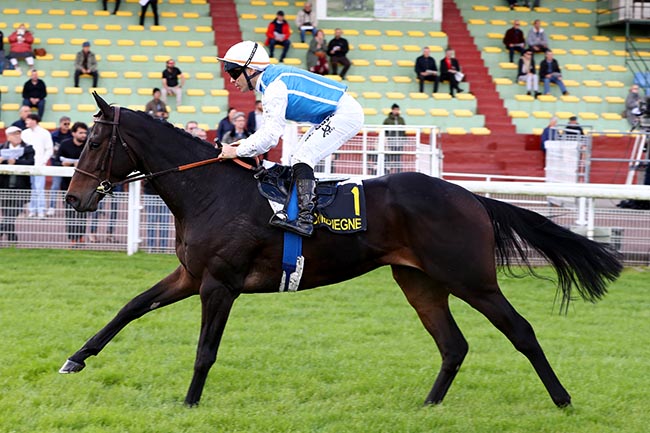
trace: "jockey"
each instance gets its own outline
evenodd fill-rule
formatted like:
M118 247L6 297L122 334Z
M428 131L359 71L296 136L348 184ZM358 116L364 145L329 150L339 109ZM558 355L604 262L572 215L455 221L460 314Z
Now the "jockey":
M298 199L298 218L290 222L285 209L274 214L269 223L304 236L311 236L313 231L315 202L315 179L313 169L318 162L334 152L361 129L364 119L362 107L353 97L346 93L347 86L338 82L304 70L280 64L271 65L268 55L262 46L252 41L243 41L232 46L220 60L224 62L224 70L229 74L231 82L242 92L255 90L261 93L264 113L264 122L262 127L249 137L231 145L223 145L220 158L252 157L263 154L276 145L283 134L287 120L312 123L313 127L303 135L291 157L293 172L292 187L296 187Z

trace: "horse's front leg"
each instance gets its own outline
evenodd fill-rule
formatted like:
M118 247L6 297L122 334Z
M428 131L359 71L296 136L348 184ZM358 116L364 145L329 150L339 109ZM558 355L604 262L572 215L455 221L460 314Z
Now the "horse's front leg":
M219 345L233 304L238 295L229 289L223 284L214 280L210 277L206 277L210 281L204 281L200 291L202 306L202 315L201 328L196 357L193 377L185 399L185 404L192 406L198 405L209 371L216 360Z
M166 306L198 293L199 289L199 282L190 276L183 266L179 266L174 272L149 289L134 298L122 308L113 320L86 342L82 348L69 358L59 371L59 373L74 373L82 370L85 366L85 360L89 357L98 354L113 338L116 334L132 321L155 309Z

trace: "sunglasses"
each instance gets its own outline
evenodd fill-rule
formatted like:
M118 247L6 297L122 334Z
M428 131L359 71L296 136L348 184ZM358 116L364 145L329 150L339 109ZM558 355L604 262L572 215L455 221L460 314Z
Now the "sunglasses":
M244 70L244 67L239 67L228 70L227 72L233 80L237 80Z

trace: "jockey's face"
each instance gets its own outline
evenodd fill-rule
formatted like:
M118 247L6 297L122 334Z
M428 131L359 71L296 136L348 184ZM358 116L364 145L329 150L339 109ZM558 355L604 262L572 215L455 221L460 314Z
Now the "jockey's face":
M246 75L250 78L256 71L250 68L246 68L246 74L241 74L235 79L230 76L230 82L236 86L242 93L249 91L248 83L247 82ZM251 77L250 81L253 87L255 87L258 77L256 76L252 78Z

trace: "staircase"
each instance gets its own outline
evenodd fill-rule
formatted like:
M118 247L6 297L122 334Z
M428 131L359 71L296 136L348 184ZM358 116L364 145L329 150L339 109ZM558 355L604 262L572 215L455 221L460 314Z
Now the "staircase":
M465 136L456 136L444 134L441 140L444 156L444 172L493 173L513 175L543 176L544 157L539 147L539 139L533 136L518 135L488 71L483 62L480 51L477 47L454 0L443 0L443 17L441 28L448 36L450 47L454 50L471 89L477 100L477 113L485 116L485 125L492 133L486 136L474 135L469 139Z
M225 54L229 47L242 40L242 34L239 25L239 20L235 3L233 0L209 0L210 10L214 32L214 41L218 49L218 54L221 55ZM229 91L229 106L234 107L238 110L247 113L253 109L255 100L255 93L251 91L244 93L240 92L234 85L230 83L230 79L228 75L222 72L224 79L224 88Z

